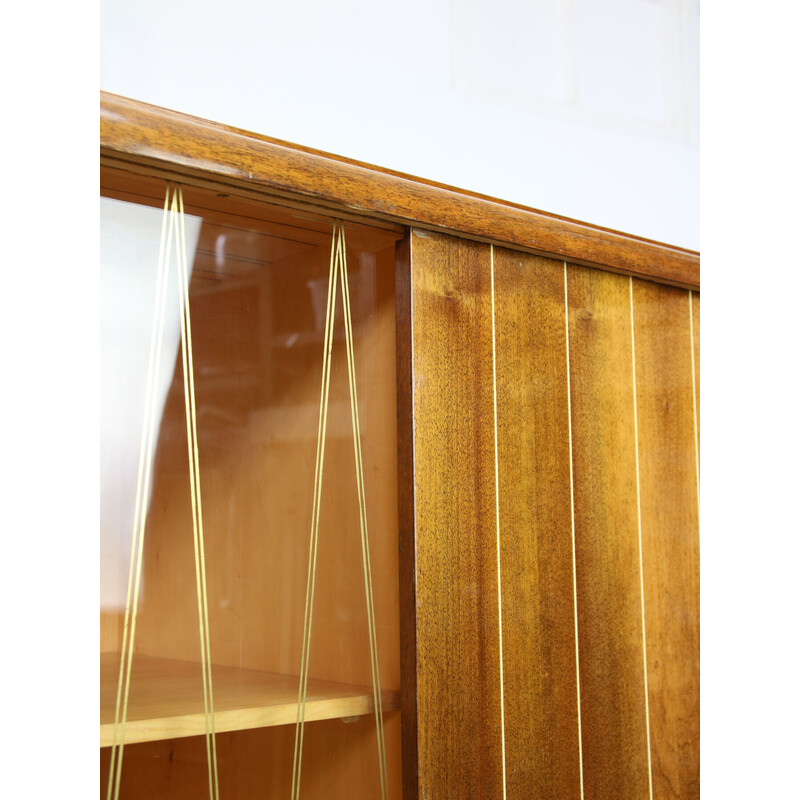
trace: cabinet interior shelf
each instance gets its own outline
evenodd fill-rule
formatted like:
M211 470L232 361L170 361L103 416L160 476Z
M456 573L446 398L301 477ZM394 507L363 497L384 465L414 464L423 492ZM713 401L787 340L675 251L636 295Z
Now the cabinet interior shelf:
M124 739L126 744L206 734L201 669L200 664L138 655L134 657ZM215 731L222 732L294 724L297 718L298 677L212 665ZM372 688L308 678L305 721L353 717L374 713ZM101 706L100 747L112 746L114 732L114 718L119 669L119 653L102 653L101 658ZM399 710L399 691L382 691L383 712Z

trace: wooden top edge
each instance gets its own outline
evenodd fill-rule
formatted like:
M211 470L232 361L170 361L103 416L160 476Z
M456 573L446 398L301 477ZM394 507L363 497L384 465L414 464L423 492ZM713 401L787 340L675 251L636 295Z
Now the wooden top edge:
M389 222L446 232L602 269L693 289L699 289L699 253L547 213L245 131L101 91L100 137L103 156L124 163L160 168L184 177L210 178L219 183L244 189L256 189L276 199L299 199L330 211L337 209Z

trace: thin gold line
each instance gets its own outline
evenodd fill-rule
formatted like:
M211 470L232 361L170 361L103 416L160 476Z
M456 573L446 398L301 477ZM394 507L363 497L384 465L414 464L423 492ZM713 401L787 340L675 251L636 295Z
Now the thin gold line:
M162 216L162 226L159 250L150 345L145 391L145 398L142 423L133 525L131 540L131 549L120 659L120 665L115 710L115 714L107 791L107 800L111 800L115 770L117 746L117 730L120 716L129 630L131 596L134 576L137 546L142 485L146 450L149 413L154 380L153 373L162 285L163 281L163 262L166 232L168 201L168 193L166 191Z
M572 428L570 362L569 339L569 315L567 277L567 264L564 260L564 283L566 346L567 378L568 420L570 490L573 584L576 672L578 733L580 781L580 795L583 800L584 791L582 745L580 672L578 626L576 550L573 457Z
M699 518L700 493L699 450L698 435L697 412L695 349L694 344L692 290L689 290L690 331L691 349L692 396L693 402L694 428L695 459L696 471L696 482L698 513Z
M493 389L494 445L495 490L496 542L498 585L498 619L499 641L500 677L501 740L502 761L503 799L507 796L506 756L505 729L504 686L503 634L502 621L502 596L501 573L500 540L499 470L497 393L496 356L495 305L494 276L494 247L490 245L491 310L492 314L492 353Z
M120 790L124 749L124 737L130 688L140 586L144 536L146 523L146 512L143 507L148 497L155 428L155 400L153 391L148 417L148 440L140 509L135 578L130 630L127 649L127 660L123 704L120 727L120 742L118 748L117 771L114 790L114 799L118 800ZM168 227L163 270L161 304L153 376L156 381L159 372L163 338L166 302L166 289L169 272L169 263L172 238L172 219Z
M370 655L379 757L379 770L382 799L387 797L387 775L382 705L377 645L377 631L375 622L373 589L366 508L366 497L360 432L353 338L352 320L347 269L344 223L339 221L339 234L337 248L337 255L340 260L340 272L343 300L344 318L353 433L354 454L356 465L356 479L358 496L363 565L367 611Z
M324 334L323 355L317 447L315 462L315 475L310 538L309 543L309 557L302 651L298 695L298 705L293 762L292 787L292 800L299 799L304 735L305 711L311 631L313 618L313 601L315 592L316 562L322 477L323 474L330 377L331 354L333 343L333 328L335 309L336 282L338 263L335 257L335 237L332 237L325 330Z
M200 481L199 452L196 421L196 400L193 365L193 352L188 284L188 269L182 189L180 185L176 185L173 197L173 207L177 212L178 244L177 255L179 298L179 309L181 328L181 345L186 413L189 472L198 603L198 616L201 652L201 666L203 674L204 708L206 728L206 743L209 777L209 793L212 798L219 796L217 757L216 748L210 642L210 630L208 612L201 488Z
M146 522L146 512L144 508L149 492L155 425L155 398L153 389L148 416L148 431L147 452L145 456L144 475L141 497L135 576L133 603L130 615L131 621L129 639L127 646L127 662L125 678L124 697L120 723L120 742L118 746L117 770L115 778L114 799L118 800L120 790L124 749L124 736L129 695L141 579L143 545ZM154 382L159 372L163 339L165 311L166 288L169 272L169 258L172 241L172 221L170 218L163 268L161 303L155 352L155 360L153 370Z
M199 548L197 537L197 508L195 490L195 474L193 450L191 407L189 398L186 323L183 302L184 296L182 266L179 253L177 268L178 278L178 297L181 338L181 356L184 390L185 416L189 470L189 479L196 580L196 587L199 616L199 628L204 709L206 728L205 741L206 745L209 789L212 794L212 762L208 718L208 695L206 663L205 632L202 615L202 590L201 586ZM174 190L170 211L173 215L177 215L177 189Z
M185 236L185 218L183 204L182 188L178 185L179 215L183 264L184 309L186 324L186 334L188 346L188 379L191 414L192 442L194 465L194 476L197 513L197 538L199 549L202 607L202 622L205 632L205 668L207 672L208 700L208 717L206 723L210 730L211 751L214 783L214 796L219 797L218 769L215 734L215 723L210 641L210 627L208 613L208 597L205 561L204 535L197 427L196 396L193 363L193 350L190 307L188 292L189 288L188 265Z
M650 729L648 676L647 663L643 565L641 506L638 425L636 379L633 290L632 277L629 277L630 310L633 389L636 469L637 507L640 574L640 590L642 625L645 704L647 731L648 776L650 800L653 798Z
M377 648L377 634L374 611L374 604L366 509L366 497L360 434L360 423L358 411L357 388L355 377L355 365L349 285L347 270L344 225L339 222L339 244L337 250L340 257L340 275L342 283L345 329L351 397L351 415L354 428L354 451L360 516L362 545L362 557L364 570L373 686L374 701L377 715L377 732L381 773L382 797L386 797L386 761Z
M208 720L208 694L206 664L205 632L202 614L202 589L200 575L199 545L197 538L197 509L195 489L195 469L193 453L192 420L192 412L189 395L187 353L188 345L187 341L185 313L183 305L184 299L182 265L179 254L177 267L178 279L178 295L181 341L181 358L184 388L185 416L189 470L189 480L195 565L197 602L199 613L199 628L204 710L206 729L205 739L207 754L208 776L210 795L212 791L212 762ZM171 211L173 215L177 215L177 201L178 193L176 188L172 196Z

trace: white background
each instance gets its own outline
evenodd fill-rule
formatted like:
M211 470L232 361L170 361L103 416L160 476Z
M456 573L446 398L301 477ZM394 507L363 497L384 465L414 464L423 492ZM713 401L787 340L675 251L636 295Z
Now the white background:
M296 0L292 3L243 0L223 4L206 0L102 0L100 86L105 90L205 118L559 214L693 249L699 249L698 0L403 0Z
M797 794L796 755L800 748L796 643L798 622L798 411L798 232L800 174L797 87L800 57L796 41L800 20L796 5L780 1L704 0L701 16L702 290L701 523L702 792L704 798L790 797ZM2 670L6 743L4 786L9 797L97 796L97 648L99 461L98 370L99 354L97 150L100 29L97 4L72 2L7 5L0 34L0 72L3 76L2 305L0 336L2 446L0 623L3 633ZM281 33L272 26L236 30L240 42L254 41L266 55ZM149 23L129 4L131 24L159 27L165 15L154 7ZM335 116L361 120L370 118L369 109L340 106ZM403 99L403 64L393 65L392 97ZM140 48L140 65L146 72L165 52ZM163 43L179 47L185 30L177 21ZM244 121L243 126L290 138L289 132ZM234 2L216 6L221 31ZM405 19L413 6L397 6L396 16ZM477 175L480 158L474 154L468 174ZM306 53L300 41L294 61L302 63ZM331 37L348 20L331 21ZM352 155L380 163L383 159L361 152ZM584 178L575 171L564 179L580 183Z

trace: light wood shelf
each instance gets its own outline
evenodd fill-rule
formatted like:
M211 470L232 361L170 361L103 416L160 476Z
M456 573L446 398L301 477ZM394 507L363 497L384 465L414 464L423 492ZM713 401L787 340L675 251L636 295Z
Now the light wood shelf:
M134 659L124 739L126 744L206 734L201 669L199 664L137 655ZM297 721L298 677L212 665L215 731L222 732L291 724ZM306 721L311 721L359 716L374 713L372 688L309 679L305 715ZM100 747L111 746L114 734L114 718L119 669L119 653L102 653L101 658L101 708ZM383 712L399 710L399 691L382 691Z

